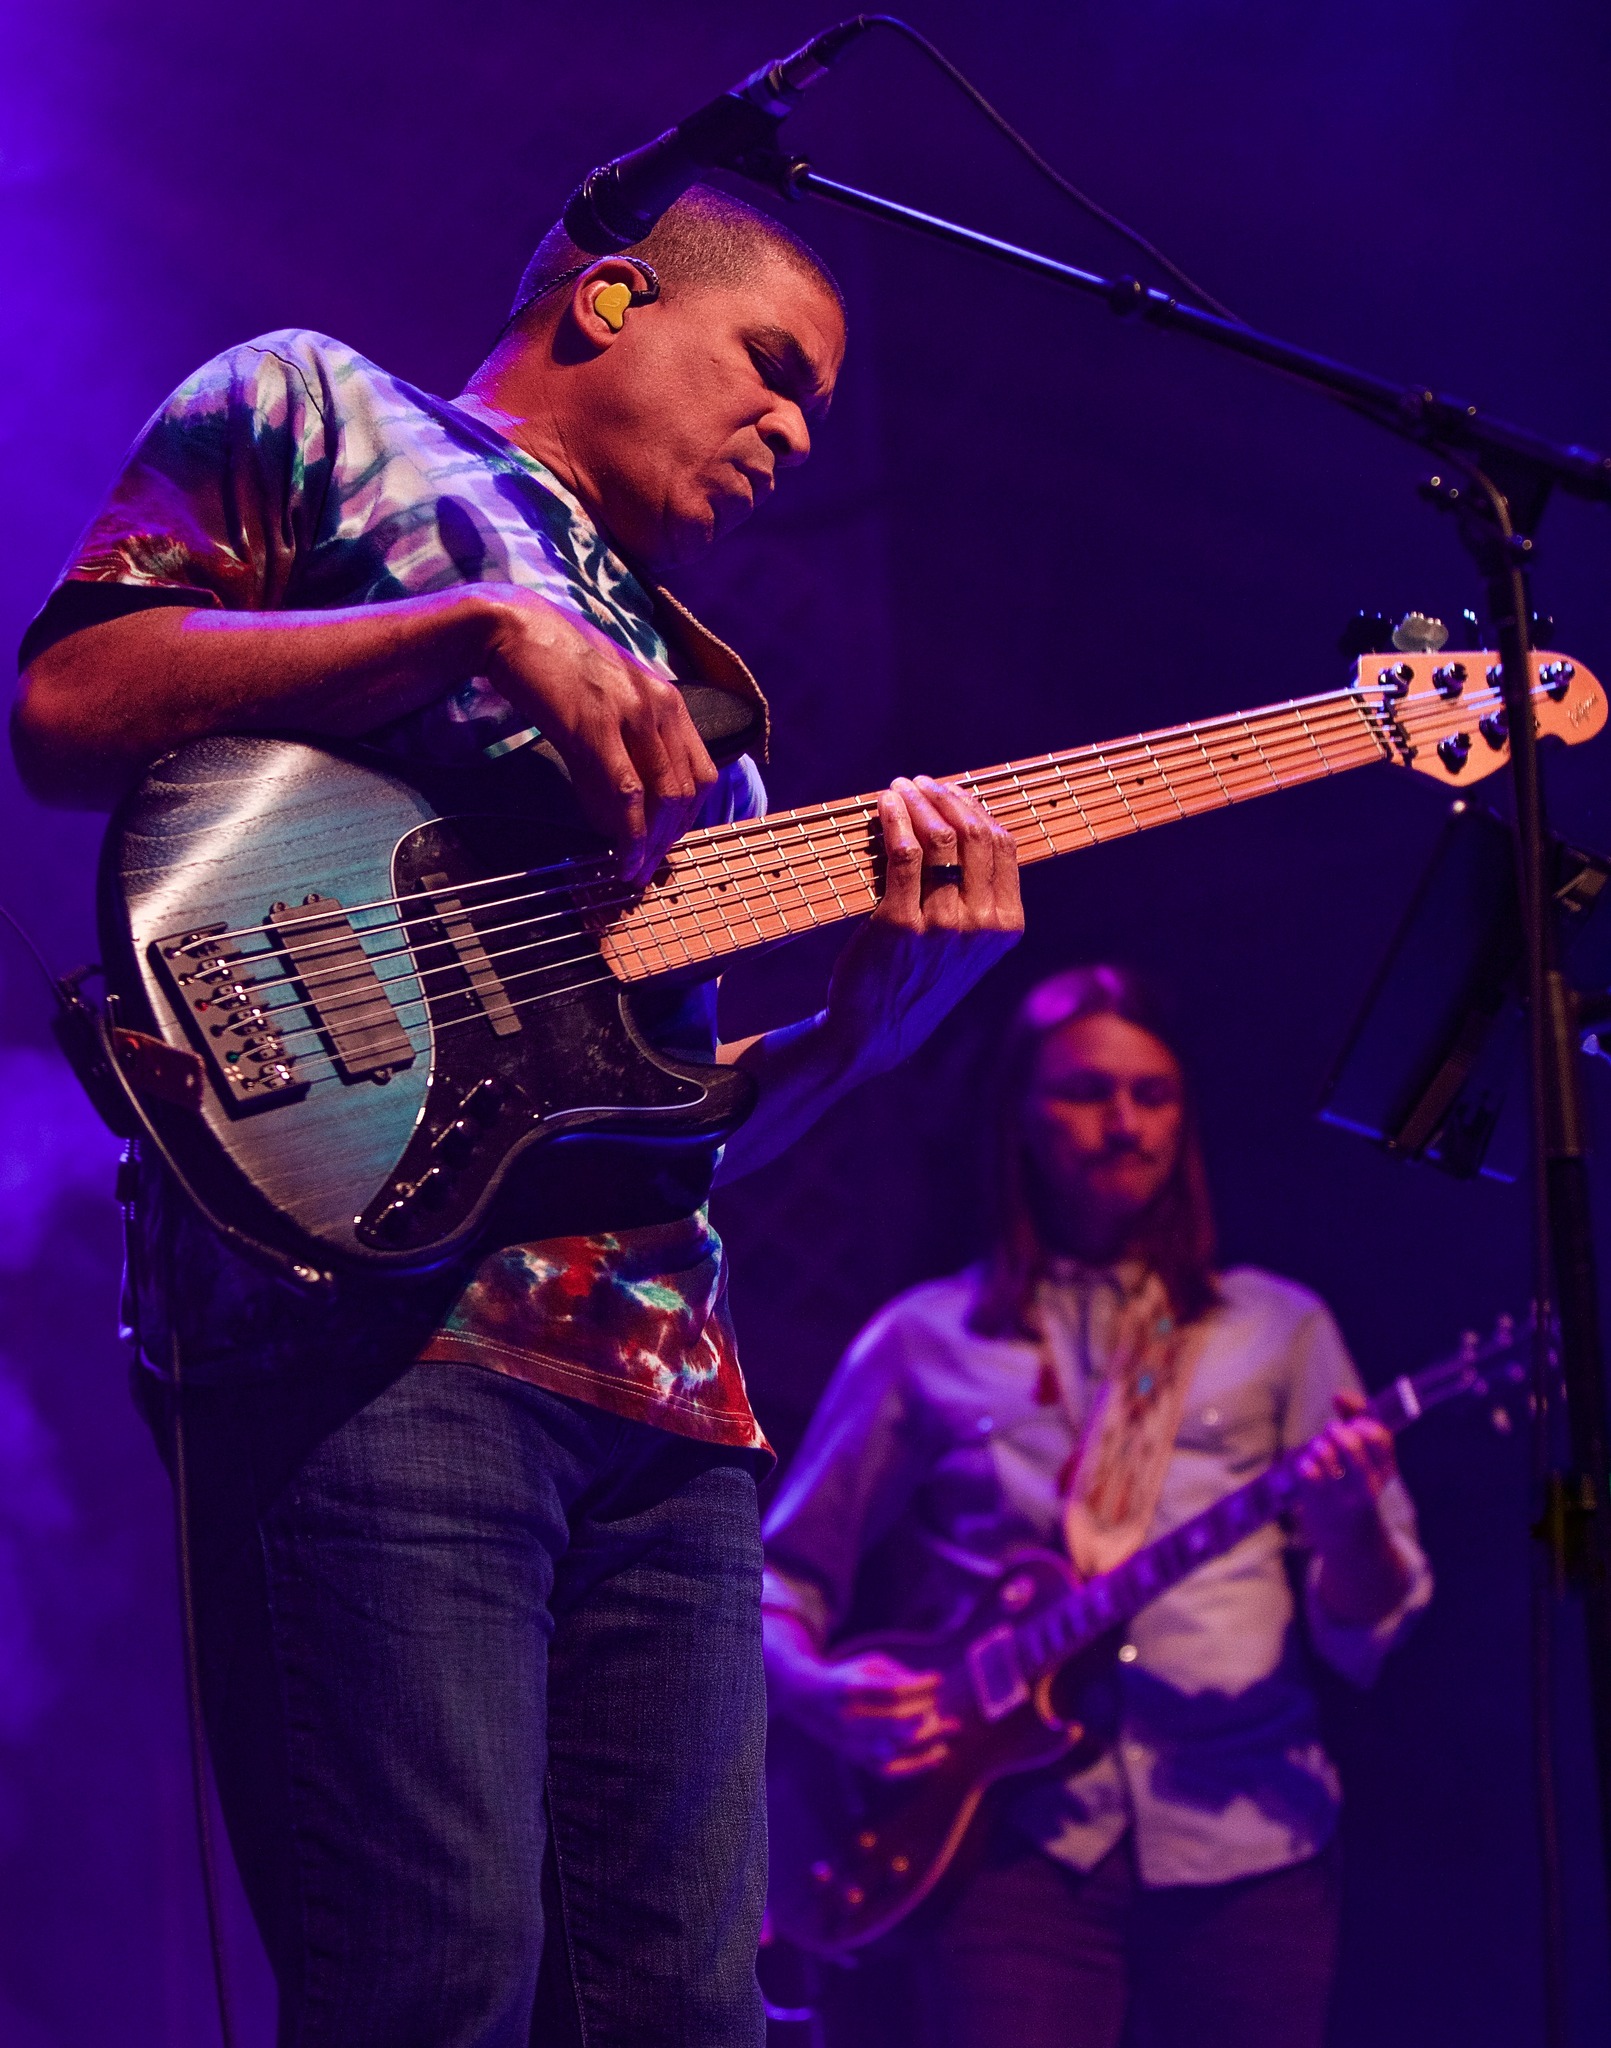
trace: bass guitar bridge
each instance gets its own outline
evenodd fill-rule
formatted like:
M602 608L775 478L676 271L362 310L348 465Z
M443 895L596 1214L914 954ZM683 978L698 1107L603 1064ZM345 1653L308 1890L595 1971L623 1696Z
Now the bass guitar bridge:
M228 1107L246 1109L297 1099L307 1093L308 1081L299 1078L276 1018L257 999L252 967L268 955L244 956L222 942L223 922L168 935L152 943L148 955L165 989L178 1008L204 1058L209 1073Z

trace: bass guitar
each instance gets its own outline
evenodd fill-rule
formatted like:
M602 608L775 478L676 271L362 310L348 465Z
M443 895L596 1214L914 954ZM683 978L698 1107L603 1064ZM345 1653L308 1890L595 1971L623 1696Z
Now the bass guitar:
M115 1058L142 1127L209 1212L316 1284L334 1269L423 1273L460 1257L496 1228L507 1243L690 1213L708 1187L713 1150L749 1109L751 1084L741 1071L678 1059L652 1047L644 1025L660 984L710 972L746 950L872 910L882 886L876 800L868 795L690 833L645 888L618 884L607 849L580 824L562 774L530 746L468 774L416 776L375 754L275 736L213 736L158 761L114 817L103 850L100 909ZM1494 657L1446 653L1364 657L1345 688L1293 702L1008 764L960 778L1010 831L1026 864L1356 767L1392 762L1458 789L1501 767L1509 749ZM1598 732L1607 718L1603 689L1581 664L1539 653L1531 698L1538 732L1576 743Z
M770 1722L767 1770L770 1848L769 1920L774 1932L807 1952L843 1955L887 1933L932 1891L954 1859L990 1784L1060 1762L1069 1773L1095 1760L1113 1738L1118 1713L1112 1666L1129 1620L1192 1572L1286 1512L1298 1489L1299 1448L1280 1457L1262 1475L1136 1552L1120 1566L1081 1584L1063 1556L1030 1548L1010 1557L946 1630L931 1634L883 1633L835 1646L838 1657L882 1651L912 1668L940 1672L939 1712L951 1726L942 1760L912 1775L887 1777L855 1765L780 1715ZM1413 1377L1401 1377L1367 1403L1367 1411L1396 1433L1430 1409L1459 1398L1491 1396L1502 1381L1520 1384L1527 1374L1517 1355L1524 1342L1506 1318L1484 1344L1469 1335L1459 1353Z

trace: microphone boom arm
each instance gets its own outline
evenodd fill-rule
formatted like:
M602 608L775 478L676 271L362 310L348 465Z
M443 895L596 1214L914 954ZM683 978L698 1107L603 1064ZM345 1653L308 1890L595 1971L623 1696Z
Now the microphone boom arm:
M1519 464L1577 496L1611 504L1611 456L1583 446L1553 443L1527 430L1483 414L1475 406L1424 387L1406 387L1191 305L1125 274L1113 279L820 174L806 161L764 146L733 151L720 165L792 200L811 196L989 257L1106 302L1113 312L1179 331L1273 368L1349 405L1390 432L1437 452L1458 453L1511 474Z

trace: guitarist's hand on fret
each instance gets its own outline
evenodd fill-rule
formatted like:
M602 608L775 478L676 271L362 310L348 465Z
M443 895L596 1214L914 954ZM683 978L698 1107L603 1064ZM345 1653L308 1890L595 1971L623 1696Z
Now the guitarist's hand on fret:
M1015 841L974 796L958 787L922 777L898 780L879 800L886 853L886 889L874 914L844 949L832 975L827 1010L828 1029L857 1046L863 1066L892 1066L916 1049L970 989L1021 937L1024 925ZM962 879L925 883L925 875L959 868Z
M616 847L623 879L636 882L652 875L673 843L687 831L718 773L679 693L588 623L532 593L511 586L499 593L487 651L488 679L531 718L564 759L585 816Z
M1023 930L1016 843L970 793L922 777L897 783L878 800L887 856L884 892L872 914L843 949L835 966L824 1011L797 1024L720 1046L718 1059L745 1066L759 1084L755 1110L727 1142L717 1178L728 1183L777 1157L833 1102L870 1075L887 1070L916 1049L981 977L1016 943Z

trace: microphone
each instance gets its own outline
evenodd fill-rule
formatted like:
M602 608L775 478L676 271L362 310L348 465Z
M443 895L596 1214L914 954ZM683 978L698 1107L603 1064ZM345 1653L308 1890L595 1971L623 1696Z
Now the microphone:
M873 25L876 17L858 16L827 30L789 56L760 69L646 145L594 169L567 201L562 220L571 242L592 255L610 254L641 241L671 204L705 169L736 166L746 156L775 148L779 124L809 87L818 81L847 46Z

